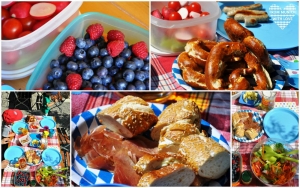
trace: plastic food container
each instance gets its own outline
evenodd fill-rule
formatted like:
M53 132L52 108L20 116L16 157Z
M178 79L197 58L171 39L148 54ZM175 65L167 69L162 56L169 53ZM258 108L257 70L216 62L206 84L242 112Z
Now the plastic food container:
M38 89L43 87L43 84L47 82L47 75L50 70L50 63L52 59L57 59L61 53L59 50L61 43L69 36L80 37L84 37L86 32L86 28L90 25L96 23L100 23L104 28L104 34L113 29L117 29L123 32L125 36L125 40L130 44L136 43L137 42L142 41L146 42L149 47L149 32L141 28L130 23L107 15L96 12L90 12L81 15L76 18L59 34L46 51L43 55L31 76L26 86L26 90L33 90Z
M215 40L217 24L217 21L221 14L221 11L217 3L218 2L197 2L201 5L201 9L210 13L209 15L197 18L190 19L186 20L173 21L163 20L155 17L151 15L151 45L158 50L169 53L180 52L184 51L184 47L187 41L195 37L203 39L211 40ZM166 6L168 2L151 2L151 11L157 9L161 11L163 6Z
M38 63L41 57L51 43L55 38L64 28L69 23L77 16L79 15L79 8L83 2L77 1L72 1L66 8L53 18L41 27L35 31L23 37L12 40L1 40L1 46L2 48L1 53L2 71L1 75L2 79L7 80L13 80L23 78L31 74Z
M25 135L19 138L19 142L23 145L21 146L29 146L27 145L31 142L31 138L28 134L26 135Z

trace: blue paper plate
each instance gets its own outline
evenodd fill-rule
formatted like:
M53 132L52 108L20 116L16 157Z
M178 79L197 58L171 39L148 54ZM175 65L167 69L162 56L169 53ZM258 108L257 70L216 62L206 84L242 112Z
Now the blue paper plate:
M287 108L274 108L265 115L263 123L266 134L271 138L275 138L283 140L289 143L292 143L298 140L299 134L299 116L293 111Z
M287 79L288 84L298 89L299 89L299 75L297 74L292 74L294 75L289 75Z
M18 159L19 158L24 154L24 149L22 147L16 146L11 146L7 148L4 153L4 158L7 160L16 162Z
M59 151L53 148L49 148L45 150L42 153L42 159L45 165L48 166L56 166L61 162L62 158L62 157Z
M243 93L241 94L239 99L239 103L245 105L252 107L258 106L260 104L261 100L261 97L258 93L257 97L257 100L253 103L248 102L250 101L244 101L243 96L245 92L241 92Z
M78 156L77 152L74 150L72 158L71 178L77 185L84 186L93 186L97 184L107 183L109 184L113 184L113 173L105 170L101 170L89 168L86 163L82 158ZM110 106L111 105L106 105L101 107L92 109L84 112L72 118L71 126L72 132L72 138L74 142L77 136L81 136L87 132L92 130L97 127L100 123L95 115L102 110ZM230 147L226 140L214 126L207 122L203 120L201 122L201 129L205 130L209 135L213 139L220 144L230 152ZM153 109L154 113L158 116L167 106L163 104L149 103L150 107ZM220 185L224 185L228 181L230 176L229 173L216 180Z
M40 122L41 127L44 128L44 126L48 126L50 130L51 129L54 129L56 125L56 122L50 117L43 117L43 118Z
M15 122L12 127L12 131L16 134L18 134L19 130L17 129L22 128L28 128L28 124L26 124L26 123L22 121L17 121L19 122Z
M263 127L263 119L260 114L254 111L250 110L241 110L237 111L237 113L242 112L248 112L253 114L253 118L252 119L253 121L258 123L259 125ZM250 141L247 137L243 136L245 137L238 137L234 135L233 138L240 142L244 142L248 143L253 142L257 140L262 137L263 133L264 135L264 130L262 127L261 132L259 132L258 136L251 140Z
M299 34L299 28L298 1L290 2L260 2L254 1L256 2L220 2L219 5L222 11L224 6L240 6L255 3L261 3L263 8L268 14L270 18L269 22L265 23L259 23L259 25L255 27L245 27L254 33L255 37L262 41L266 47L269 51L289 49L291 48L298 47L299 43L298 32ZM224 23L227 18L227 16L223 11L217 23L217 33L224 37L224 38L229 39L226 32L224 28ZM244 26L244 22L240 24Z

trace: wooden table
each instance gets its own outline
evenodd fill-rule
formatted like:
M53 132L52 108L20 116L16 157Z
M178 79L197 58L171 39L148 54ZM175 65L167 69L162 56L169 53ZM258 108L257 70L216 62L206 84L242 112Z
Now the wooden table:
M148 1L140 2L111 2L108 1L104 2L83 2L82 6L79 9L81 13L92 12L99 12L105 14L124 20L140 27L144 29L149 30L149 3ZM11 86L17 90L25 90L26 85L30 77L30 76L24 78L16 80L2 80L2 84L6 84Z

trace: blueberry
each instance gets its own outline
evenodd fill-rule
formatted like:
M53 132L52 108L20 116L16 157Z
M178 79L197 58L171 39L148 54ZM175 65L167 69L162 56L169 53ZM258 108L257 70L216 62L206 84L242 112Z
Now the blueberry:
M144 83L146 87L146 90L149 90L149 79L145 79Z
M123 67L124 63L126 60L124 57L116 57L114 60L115 67L116 66L120 68Z
M132 52L131 51L129 48L124 48L122 52L121 51L120 56L125 58L128 59L131 55Z
M60 64L58 60L54 59L50 62L50 68L54 68L59 67Z
M114 83L110 83L108 86L108 89L111 90L116 90L116 85Z
M109 68L112 67L114 59L110 56L106 56L102 58L103 65L105 68Z
M66 83L61 81L59 81L55 84L54 89L57 90L67 90L68 88Z
M146 78L145 72L143 71L135 71L135 79L143 82Z
M137 69L141 69L144 65L144 61L140 58L135 57L130 60L132 61L136 64L137 68Z
M114 77L114 80L122 79L123 77L123 76L122 72L118 72Z
M84 39L90 39L90 37L89 33L87 33L84 35Z
M149 62L150 57L148 56L150 56L148 52L148 54L147 57L144 59L142 60Z
M107 88L101 84L95 84L91 87L95 90L107 90Z
M67 69L72 71L76 71L78 68L78 64L76 62L70 61L67 63Z
M91 77L90 82L93 84L102 84L102 81L100 77L96 75L95 75Z
M110 83L112 83L112 77L108 75L104 78L102 78L102 85L107 86L109 86Z
M101 48L99 54L101 57L107 56L108 54L108 52L106 48Z
M62 69L63 73L64 72L67 70L66 65L60 65L59 68Z
M43 85L43 90L49 90L52 86L52 84L48 82Z
M126 90L136 90L136 87L132 84L131 83L127 85Z
M78 63L78 67L77 72L81 72L83 69L88 68L89 68L89 66L86 62L82 61L79 61Z
M106 43L104 38L102 35L99 39L98 38L96 42L99 49L104 48L106 47Z
M75 54L73 54L73 56L69 58L69 61L73 61L76 62L77 61L77 57L76 59Z
M90 62L91 68L94 69L95 69L101 66L102 65L102 61L97 57L94 57Z
M57 79L61 77L62 75L62 69L58 68L54 68L51 70L51 74L54 79Z
M52 72L48 73L47 78L48 83L49 82L53 82L54 79L52 73L50 73Z
M123 67L127 69L136 70L137 66L136 65L133 61L127 61L125 62Z
M83 48L86 46L86 42L84 38L76 38L76 45L77 47L82 49Z
M145 62L143 67L140 69L144 71L149 71L150 68L149 63L150 62Z
M126 90L126 88L128 84L124 79L121 79L117 80L115 84L116 84L116 89L119 90Z
M101 78L105 78L106 77L108 73L108 69L104 67L99 67L97 70L97 75Z
M114 66L113 66L108 69L108 73L111 77L112 76L116 75L119 71L120 69L118 67Z
M142 81L138 80L134 82L134 84L136 88L136 90L145 90L146 88L146 86Z
M63 54L61 54L58 58L59 63L62 65L62 64L66 64L69 60L69 57L68 57Z
M82 79L87 80L88 80L94 75L94 71L93 70L89 68L85 68L84 70L83 68L82 75Z
M87 80L83 80L81 88L83 89L88 87L92 88L92 83L91 82Z
M83 49L78 48L76 49L75 50L74 55L77 60L84 60L86 57L86 51Z
M87 50L95 44L95 41L90 39L85 39L86 43L86 45L84 49Z
M97 57L99 54L99 50L97 46L94 46L90 47L87 51L87 53L88 57L93 58L93 57Z
M134 80L135 76L135 74L133 70L129 69L128 69L123 72L123 76L124 80L128 82L132 82Z
M129 47L129 43L126 41L124 41L124 48L128 48Z

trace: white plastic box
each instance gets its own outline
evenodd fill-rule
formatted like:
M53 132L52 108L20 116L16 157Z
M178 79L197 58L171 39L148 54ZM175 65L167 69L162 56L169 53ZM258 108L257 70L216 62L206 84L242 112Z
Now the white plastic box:
M151 15L151 45L158 50L162 52L169 53L180 52L184 51L184 47L187 41L195 37L207 40L215 40L217 24L217 21L221 14L221 11L219 7L217 2L204 2L200 1L202 2L198 2L201 6L201 10L204 11L209 12L209 15L197 18L192 19L175 21L163 20L155 17ZM162 8L167 5L168 1L162 2L151 2L151 11L157 9L161 12Z
M2 71L1 75L2 79L7 80L13 80L22 78L30 75L39 61L41 57L48 47L59 33L64 29L64 27L80 14L79 9L82 3L81 1L72 1L66 8L53 18L41 27L35 31L23 37L11 40L1 40L1 55Z

